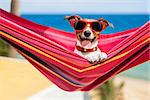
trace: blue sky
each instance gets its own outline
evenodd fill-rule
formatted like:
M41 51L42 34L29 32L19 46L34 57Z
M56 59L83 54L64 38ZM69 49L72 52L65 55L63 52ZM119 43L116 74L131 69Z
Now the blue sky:
M105 14L126 14L124 13L133 14L147 14L149 9L148 6L148 0L20 0L21 6L20 12L23 13L39 13L43 14L47 13L51 14L64 13L75 13L73 14L80 13L89 13L100 14L98 13ZM9 11L10 7L10 0L0 0L0 7L8 11Z

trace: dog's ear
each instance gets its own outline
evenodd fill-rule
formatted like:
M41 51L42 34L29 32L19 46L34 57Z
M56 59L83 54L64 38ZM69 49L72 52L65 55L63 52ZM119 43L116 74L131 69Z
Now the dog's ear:
M64 20L65 19L67 19L70 23L71 26L74 27L74 23L83 18L79 17L81 16L76 15L74 16L65 16Z
M103 30L109 26L113 28L114 28L114 25L106 20L102 18L101 18L97 20L101 23L102 27L102 31Z

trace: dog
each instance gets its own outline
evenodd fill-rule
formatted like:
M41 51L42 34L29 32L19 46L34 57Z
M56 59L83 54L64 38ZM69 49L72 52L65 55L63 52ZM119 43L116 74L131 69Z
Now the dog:
M83 19L79 16L75 15L76 16L66 16L65 19L67 19L70 23L70 24L75 30L77 39L76 46L74 52L79 55L87 59L90 63L94 63L103 61L107 59L107 55L106 53L101 51L98 47L98 39L99 35L102 30L107 29L105 28L109 26L113 27L113 24L102 18L98 19L99 20L91 19Z

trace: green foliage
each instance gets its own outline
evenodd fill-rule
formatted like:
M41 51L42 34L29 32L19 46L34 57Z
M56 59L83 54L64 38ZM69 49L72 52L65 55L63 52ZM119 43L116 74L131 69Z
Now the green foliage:
M100 87L101 93L101 99L104 100L117 100L115 99L116 97L115 93L116 95L115 87L113 81L113 79L108 81L107 81Z
M9 45L1 39L0 40L0 56L8 56L9 52Z
M113 79L106 81L106 82L94 90L95 91L97 91L96 94L98 97L98 99L91 99L94 100L124 100L123 96L122 89L124 85L124 82L123 82L116 86L114 82L114 79Z

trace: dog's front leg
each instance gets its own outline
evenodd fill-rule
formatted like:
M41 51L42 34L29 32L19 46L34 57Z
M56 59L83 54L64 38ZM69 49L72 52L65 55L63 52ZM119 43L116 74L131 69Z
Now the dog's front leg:
M94 52L89 53L85 55L85 57L90 63L94 63L99 62L100 58L99 60L100 56L100 55L98 51L94 51Z

